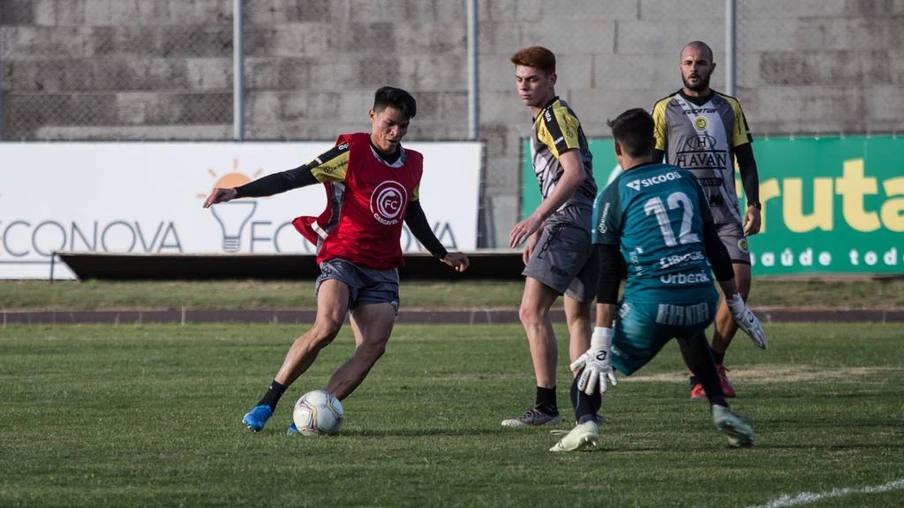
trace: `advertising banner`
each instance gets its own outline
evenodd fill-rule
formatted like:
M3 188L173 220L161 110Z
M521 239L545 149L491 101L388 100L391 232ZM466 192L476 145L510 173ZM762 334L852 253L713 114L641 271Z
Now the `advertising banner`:
M296 232L290 221L299 215L318 215L326 205L324 187L316 185L265 198L240 199L204 210L201 205L213 187L234 187L265 175L300 166L329 149L333 143L327 142L155 143L0 143L0 278L11 279L49 278L52 252L59 251L190 254L227 253L314 253L314 248ZM470 142L413 142L404 146L424 153L425 163L419 198L437 237L449 250L473 251L476 247L479 186L483 144ZM401 241L405 252L425 251L406 228ZM53 278L73 278L73 273L57 262Z
M766 139L755 139L753 145L759 171L763 226L761 233L749 238L754 275L841 274L904 274L904 163L901 156L904 151L904 139L893 136L849 136ZM610 176L614 162L611 140L593 140L590 145L594 155L594 167L598 185L603 186ZM540 200L528 153L523 169L524 185L522 215L529 214ZM736 173L737 188L745 208L739 177Z

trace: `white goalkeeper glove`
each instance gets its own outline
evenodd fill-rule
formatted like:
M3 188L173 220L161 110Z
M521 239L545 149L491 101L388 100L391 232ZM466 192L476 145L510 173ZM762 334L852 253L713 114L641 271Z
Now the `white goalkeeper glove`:
M583 369L578 380L578 389L588 395L593 395L598 389L601 394L607 390L607 381L613 385L617 385L616 377L611 362L611 342L615 331L611 328L595 327L591 340L591 346L589 350L569 365L573 373L577 373Z
M767 339L764 331L758 319L746 306L742 298L738 293L725 300L735 322L752 340L756 346L762 349L767 349Z

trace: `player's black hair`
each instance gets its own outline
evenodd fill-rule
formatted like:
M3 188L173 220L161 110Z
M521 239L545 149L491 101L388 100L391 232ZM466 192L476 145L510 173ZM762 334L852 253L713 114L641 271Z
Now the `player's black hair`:
M619 115L613 120L608 120L607 124L612 130L613 137L630 157L639 157L651 154L654 146L654 121L652 117L645 109L635 108L626 111Z
M398 110L405 115L409 119L415 117L417 110L416 101L412 95L406 91L402 89L389 86L384 86L377 90L375 94L373 109L378 112L387 107L392 107Z

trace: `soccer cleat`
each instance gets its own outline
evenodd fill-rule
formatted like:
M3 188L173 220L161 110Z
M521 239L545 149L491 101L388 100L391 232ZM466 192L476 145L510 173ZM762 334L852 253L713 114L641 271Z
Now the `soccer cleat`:
M695 383L691 389L690 394L690 400L702 400L706 399L706 394L701 383Z
M286 434L290 436L292 436L301 435L295 423L293 422L288 426Z
M724 396L727 398L735 398L736 394L732 384L729 380L727 376L728 369L725 368L723 364L718 364L717 368Z
M607 423L606 418L603 416L599 414L594 414L596 415L592 415L593 419L594 422L599 425L600 424ZM575 421L575 425L579 424Z
M727 376L728 369L721 364L717 364L717 369L724 397L727 398L736 398L736 393L731 382L730 381ZM691 387L690 398L692 400L702 400L707 399L705 391L701 383L696 383Z
M559 424L561 420L558 414L551 415L543 411L538 406L527 410L524 414L519 417L510 419L503 420L501 423L502 426L515 427L553 425Z
M754 433L750 426L743 422L739 416L728 408L720 405L713 405L712 410L713 420L717 429L727 436L731 446L736 447L746 447L753 446L755 438Z
M589 421L582 424L578 424L550 449L551 452L588 451L593 449L599 446L599 432L597 424L593 421Z
M260 405L255 407L250 411L244 415L242 422L245 426L253 432L257 432L263 429L267 421L272 415L272 409L267 405Z

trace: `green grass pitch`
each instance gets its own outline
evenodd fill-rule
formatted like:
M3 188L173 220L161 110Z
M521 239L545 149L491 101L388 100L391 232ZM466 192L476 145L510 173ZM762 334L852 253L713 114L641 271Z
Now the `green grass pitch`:
M258 400L301 326L225 324L221 325L0 327L0 506L340 506L564 506L684 506L691 507L762 506L783 496L873 487L904 479L904 329L899 325L857 324L767 325L770 349L762 353L740 336L726 358L739 395L733 407L747 415L758 436L755 448L730 449L725 438L714 430L705 403L690 402L680 357L674 342L636 376L626 377L604 397L601 451L554 456L546 450L557 440L547 429L508 429L499 422L522 411L533 402L534 385L526 341L519 326L397 326L385 355L359 390L344 402L347 419L341 434L323 439L285 436L294 402L302 392L322 386L332 370L351 353L353 342L348 329L290 389L263 433L251 434L239 424L243 413ZM814 506L904 506L904 489L835 491ZM557 326L561 345L558 395L564 416L570 416L564 329Z

